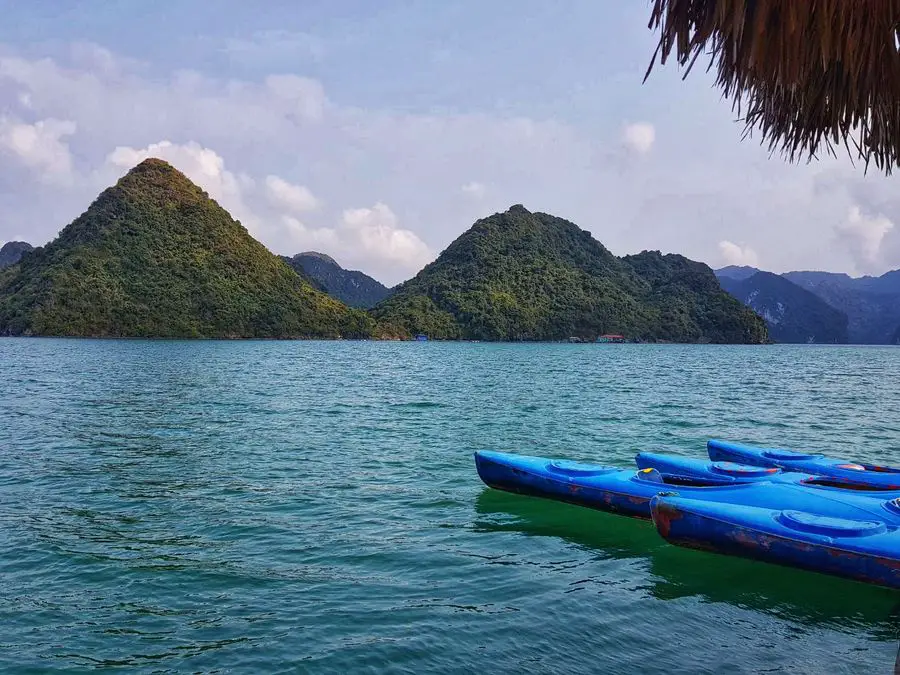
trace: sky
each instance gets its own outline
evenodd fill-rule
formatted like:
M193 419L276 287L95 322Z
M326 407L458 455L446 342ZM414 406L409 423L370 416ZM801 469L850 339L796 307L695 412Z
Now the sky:
M619 255L650 249L683 254L711 265L748 264L777 272L806 268L875 275L900 266L900 198L896 179L854 165L845 154L791 165L752 138L742 141L743 126L700 63L685 81L675 62L657 68L641 83L656 44L647 0L512 0L437 2L430 0L288 0L151 3L134 0L56 0L50 3L0 2L0 229L0 242L17 239L43 245L88 207L98 194L147 156L164 158L193 179L275 253L287 255L317 249L390 285L412 276L476 221L515 204L572 220Z

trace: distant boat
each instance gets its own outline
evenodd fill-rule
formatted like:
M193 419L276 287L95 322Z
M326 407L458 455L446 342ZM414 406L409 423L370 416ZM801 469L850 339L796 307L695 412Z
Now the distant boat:
M428 336L424 334L419 334L415 336L415 340L418 341L428 341Z
M598 343L623 343L626 341L624 335L612 334L605 334L598 337L596 341Z

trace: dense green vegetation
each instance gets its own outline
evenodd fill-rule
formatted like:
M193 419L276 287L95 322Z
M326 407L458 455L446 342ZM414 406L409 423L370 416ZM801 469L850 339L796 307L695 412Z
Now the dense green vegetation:
M185 176L163 161L149 158L98 197L86 212L65 228L53 242L26 255L19 264L0 272L0 334L19 335L199 337L359 337L371 335L375 329L372 318L319 292L248 234L245 228Z
M343 269L331 256L316 252L304 252L284 260L301 275L311 280L316 287L351 307L366 309L373 307L391 294L391 290L376 280L361 272Z
M740 280L726 275L720 276L720 283L724 289L762 316L766 322L772 339L778 342L793 343L846 343L848 339L848 318L846 314L832 307L816 295L781 276L767 272L758 272L749 277Z
M396 287L395 294L377 306L373 313L379 319L402 327L411 333L424 333L439 339L527 340L592 339L603 333L620 333L631 339L691 342L766 342L768 333L761 319L722 290L709 267L677 256L649 252L618 259L586 231L565 220L545 214L531 213L519 204L504 212L479 221L412 279Z

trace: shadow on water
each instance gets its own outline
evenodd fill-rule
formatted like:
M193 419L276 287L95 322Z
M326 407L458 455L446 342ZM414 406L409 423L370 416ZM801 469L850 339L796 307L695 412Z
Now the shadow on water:
M900 593L893 590L770 564L679 548L663 541L650 523L547 500L510 494L486 488L476 499L476 531L518 533L526 536L557 537L577 546L611 558L635 558L647 561L650 578L647 591L662 601L694 596L708 602L727 603L739 608L763 612L781 619L825 627L849 634L865 633L879 641L900 640Z

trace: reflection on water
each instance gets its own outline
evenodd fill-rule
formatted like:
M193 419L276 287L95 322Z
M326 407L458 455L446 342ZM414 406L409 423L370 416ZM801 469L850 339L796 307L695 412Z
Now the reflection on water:
M782 619L810 625L819 625L850 634L864 631L879 640L900 640L900 595L892 590L833 577L754 561L686 549L670 545L660 538L650 523L537 498L516 495L485 488L476 499L477 528L486 532L517 532L527 536L557 537L612 558L634 558L646 562L652 579L649 590L654 597L664 600L695 596L709 602L726 603L742 608L751 608Z

